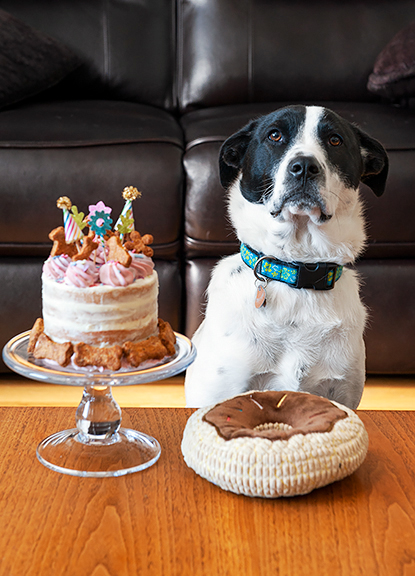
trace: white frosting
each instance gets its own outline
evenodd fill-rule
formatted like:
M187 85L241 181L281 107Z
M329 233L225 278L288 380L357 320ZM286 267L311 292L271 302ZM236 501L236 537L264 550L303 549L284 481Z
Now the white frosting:
M149 277L136 280L128 287L116 287L101 285L85 288L80 288L57 282L42 275L42 286L43 316L46 334L57 342L82 342L98 345L111 345L115 342L106 339L106 333L113 333L119 331L130 333L126 339L139 340L157 332L158 305L158 274L154 271Z

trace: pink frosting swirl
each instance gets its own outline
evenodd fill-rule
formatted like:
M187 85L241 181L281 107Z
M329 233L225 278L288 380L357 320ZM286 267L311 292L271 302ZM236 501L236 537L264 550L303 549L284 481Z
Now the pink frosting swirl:
M142 254L137 254L130 252L132 259L131 263L130 268L134 270L136 280L137 278L143 278L152 274L154 267L154 263L152 259Z
M131 268L127 268L118 262L113 261L109 261L101 267L99 273L100 279L103 284L108 285L115 287L123 286L127 286L133 283L135 279L135 275L133 270Z
M94 241L99 243L98 248L90 254L89 260L93 262L99 267L103 265L106 262L105 253L104 247L103 247L99 238L95 237Z
M50 256L43 264L43 272L48 278L56 280L63 279L65 275L67 269L71 262L71 258L66 255L53 256L55 257Z
M85 288L90 286L98 280L99 273L97 268L92 261L86 260L77 261L71 262L67 269L65 277L65 283L80 288Z

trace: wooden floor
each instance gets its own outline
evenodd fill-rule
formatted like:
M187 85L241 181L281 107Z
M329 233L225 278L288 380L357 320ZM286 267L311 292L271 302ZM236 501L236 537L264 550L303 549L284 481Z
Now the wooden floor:
M45 384L37 382L12 374L0 375L0 406L71 406L75 407L79 404L82 394L82 389L78 387ZM184 377L182 375L163 381L144 385L113 387L113 396L121 407L185 407L184 383ZM384 377L370 377L367 381L359 409L370 410L415 410L415 377L402 377L398 378Z

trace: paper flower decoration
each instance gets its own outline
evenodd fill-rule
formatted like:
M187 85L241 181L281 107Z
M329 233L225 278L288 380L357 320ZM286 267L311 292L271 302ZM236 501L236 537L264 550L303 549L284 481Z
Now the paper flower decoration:
M112 209L108 207L101 201L94 205L89 206L88 224L95 234L103 238L111 229L112 224L113 220L109 215Z
M90 205L89 208L89 216L94 215L98 211L103 212L107 214L110 214L112 210L111 208L106 206L103 201L99 201L96 205Z
M64 196L57 199L57 207L63 210L64 225L65 235L65 239L67 243L71 243L82 239L84 236L80 227L74 217L69 211L72 207L72 204L69 198Z

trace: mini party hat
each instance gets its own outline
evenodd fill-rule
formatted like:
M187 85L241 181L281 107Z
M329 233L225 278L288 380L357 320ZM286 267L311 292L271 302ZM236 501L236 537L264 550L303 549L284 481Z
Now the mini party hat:
M115 228L120 234L121 237L135 230L132 206L132 201L141 196L141 194L134 186L129 186L124 188L122 195L125 200L125 204L123 209L116 223Z
M64 225L65 233L65 239L67 243L71 243L83 239L84 235L81 229L75 220L73 216L69 211L72 206L72 204L69 198L64 196L57 199L57 207L63 210Z

